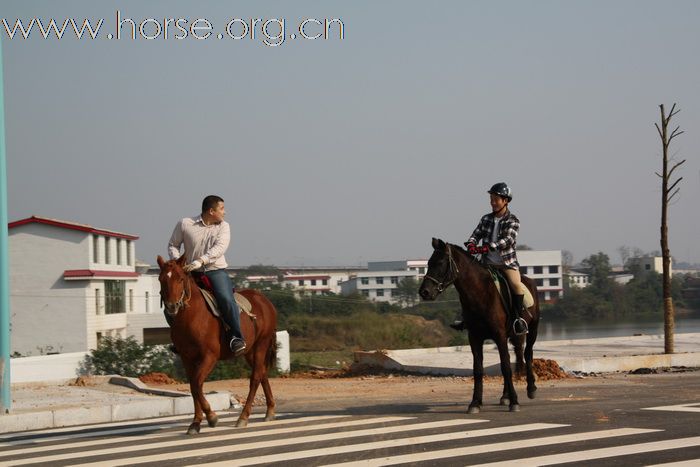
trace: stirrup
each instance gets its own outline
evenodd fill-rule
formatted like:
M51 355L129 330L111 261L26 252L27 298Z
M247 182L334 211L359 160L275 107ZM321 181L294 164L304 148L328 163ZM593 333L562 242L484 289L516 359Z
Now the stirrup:
M517 318L513 323L513 330L514 334L518 336L523 335L528 333L529 331L527 324L527 322L522 318ZM518 332L517 327L518 324L520 324L524 330L520 332Z
M236 357L237 357L245 353L246 347L246 342L241 338L235 337L230 340L229 347L230 349Z
M456 320L452 323L448 325L453 329L458 331L462 331L466 329L464 322L465 321Z

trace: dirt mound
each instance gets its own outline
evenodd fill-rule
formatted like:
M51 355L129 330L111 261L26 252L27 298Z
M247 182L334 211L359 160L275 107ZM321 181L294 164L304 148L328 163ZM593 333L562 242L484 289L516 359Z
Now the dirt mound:
M166 374L158 372L153 372L140 376L139 378L143 383L151 385L179 384L178 382Z
M537 359L533 359L533 369L539 380L547 380L567 378L572 377L562 370L556 361L547 359Z

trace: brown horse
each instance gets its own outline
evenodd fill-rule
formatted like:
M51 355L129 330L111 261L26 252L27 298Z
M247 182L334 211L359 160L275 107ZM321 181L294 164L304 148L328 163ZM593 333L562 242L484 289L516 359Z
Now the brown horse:
M492 339L498 348L500 360L500 366L504 381L504 388L500 403L504 405L508 402L510 411L519 411L519 406L516 392L513 385L508 342L508 337L516 349L516 371L522 373L523 364L526 364L527 392L529 398L534 398L537 389L532 365L533 359L533 347L536 340L540 314L536 287L532 279L522 276L522 282L530 291L536 303L523 314L523 318L528 322L529 331L526 335L526 345L523 362L523 336L515 336L509 323L508 313L500 297L490 273L472 256L460 247L446 243L433 237L432 244L434 251L428 262L428 270L419 290L420 296L426 300L433 300L445 289L453 284L458 292L462 309L463 320L468 331L469 342L473 356L473 366L474 384L473 397L468 409L468 413L479 413L482 404L483 382L483 344L486 339Z
M162 298L166 312L172 317L171 338L179 353L188 377L194 404L194 419L187 431L188 435L199 433L204 411L209 427L217 426L218 418L203 394L203 383L217 362L234 357L227 344L222 322L212 315L199 288L190 274L184 272L185 259L184 254L180 259L167 261L158 255L157 261L161 271L159 277ZM251 302L253 318L241 314L241 329L247 345L245 358L252 370L247 400L237 422L238 427L246 427L258 386L262 383L267 405L265 421L275 420L275 404L268 378L268 370L276 361L276 308L262 293L255 290L241 290L242 294Z

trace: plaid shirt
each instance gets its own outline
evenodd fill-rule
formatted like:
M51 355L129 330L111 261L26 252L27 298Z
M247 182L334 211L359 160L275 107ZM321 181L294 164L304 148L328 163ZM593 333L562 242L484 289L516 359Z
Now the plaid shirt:
M483 240L484 244L489 244L497 250L503 260L504 264L507 268L515 269L519 268L515 249L516 243L516 238L518 234L520 224L518 218L508 210L505 215L501 218L499 225L498 239L495 243L491 243L492 235L495 223L493 213L486 214L481 219L478 225L466 243L478 244L479 240Z

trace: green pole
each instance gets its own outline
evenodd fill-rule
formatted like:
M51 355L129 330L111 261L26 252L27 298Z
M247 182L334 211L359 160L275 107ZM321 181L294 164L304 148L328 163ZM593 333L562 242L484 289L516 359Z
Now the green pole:
M7 203L7 182L5 140L4 104L4 82L2 48L2 43L0 39L0 382L1 386L0 413L8 413L11 408L10 383L10 330L9 291L8 258L8 226Z

